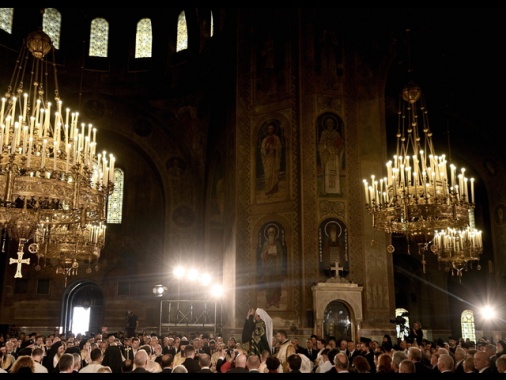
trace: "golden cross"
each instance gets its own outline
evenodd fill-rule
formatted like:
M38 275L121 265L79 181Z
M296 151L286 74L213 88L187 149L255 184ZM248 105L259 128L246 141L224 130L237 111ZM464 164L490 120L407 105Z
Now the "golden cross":
M24 253L23 251L18 251L17 254L18 258L16 259L10 258L10 260L9 264L17 264L17 269L14 278L22 278L21 270L22 264L30 264L30 258L24 259L22 258Z

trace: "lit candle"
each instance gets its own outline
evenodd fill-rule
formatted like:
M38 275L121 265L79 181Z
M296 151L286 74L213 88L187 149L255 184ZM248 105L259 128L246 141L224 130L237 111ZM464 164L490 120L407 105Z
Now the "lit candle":
M4 124L4 115L6 100L6 98L2 97L2 104L0 114L0 123Z
M66 166L65 170L67 174L69 170L69 162L70 150L71 144L66 144Z
M386 165L387 167L387 180L388 178L387 186L389 186L391 185L392 171L392 161L388 161Z
M474 178L472 178L470 179L471 189L471 202L474 203Z
M58 155L59 146L59 142L54 142L53 155L54 160L53 161L53 171L56 171L56 167Z
M114 177L115 157L111 154L109 155L110 159L109 177L109 181L111 182L114 182Z
M22 120L24 121L26 120L27 104L28 94L26 93L23 94L24 99L23 110Z
M8 147L9 143L9 139L10 127L10 122L11 118L9 114L6 118L6 122L5 137L5 143Z
M6 125L2 124L0 126L0 155L3 151L3 144L4 134L5 126Z
M106 151L103 151L102 158L102 166L103 180L105 183L106 179L105 174L106 173L107 161Z
M31 116L30 119L30 128L29 137L33 137L33 133L35 121L35 117Z
M26 154L28 134L28 125L25 125L23 128L23 148L22 153L25 154Z
M468 178L466 177L464 177L464 193L465 199L467 202L471 202L470 201L468 190Z
M47 139L44 139L43 142L41 154L41 168L44 168L45 164L46 153Z
M51 113L51 104L52 103L48 102L47 109L45 113L45 120L43 137L46 137L48 133L50 121Z
M85 137L84 154L84 164L86 165L88 164L89 148L90 137L88 136Z
M40 103L41 103L40 99L37 99L36 103L35 118L35 123L37 124L39 122L40 112ZM32 115L33 117L33 112Z
M29 140L29 144L27 158L27 167L29 168L30 166L32 151L33 137L30 137Z
M69 119L70 109L68 108L66 108L66 117L65 124L68 129Z
M417 183L418 182L417 177L417 173L415 172L413 172L413 177L415 178L414 183L414 194L415 200L416 200L418 196Z
M13 137L11 145L11 154L12 154L16 151L17 143L16 145L17 140L17 136L19 133L20 128L18 122L15 122L14 129Z
M366 204L369 204L368 189L368 185L366 180L364 178L363 183L364 187L365 201Z
M424 194L426 201L428 197L427 186L427 175L426 171L423 171L422 176L423 176L423 180Z

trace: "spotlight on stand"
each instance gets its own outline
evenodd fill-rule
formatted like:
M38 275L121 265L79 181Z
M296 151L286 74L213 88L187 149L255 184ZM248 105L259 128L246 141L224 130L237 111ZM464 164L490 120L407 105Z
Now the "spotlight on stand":
M162 297L168 291L167 287L166 287L161 284L158 284L154 286L153 291L154 295L158 297Z

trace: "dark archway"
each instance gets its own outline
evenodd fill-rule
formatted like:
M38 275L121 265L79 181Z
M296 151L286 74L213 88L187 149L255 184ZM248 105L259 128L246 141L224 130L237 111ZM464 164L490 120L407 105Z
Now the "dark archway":
M343 339L350 340L352 339L352 327L349 308L345 304L339 301L333 301L326 306L324 313L324 337L327 341L331 337L335 337L339 341Z
M91 308L90 317L90 332L95 333L101 331L101 327L103 323L103 294L102 290L95 282L88 280L80 280L71 284L66 289L62 301L62 312L61 317L63 332L66 333L71 331L73 318L73 308L76 306L89 307Z

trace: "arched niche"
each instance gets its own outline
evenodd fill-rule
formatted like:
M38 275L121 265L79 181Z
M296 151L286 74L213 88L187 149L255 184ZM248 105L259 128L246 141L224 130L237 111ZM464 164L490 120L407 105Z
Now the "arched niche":
M346 310L349 320L349 324L346 332L349 338L356 341L359 336L359 328L363 318L362 301L362 296L363 288L357 284L342 282L339 279L333 278L326 282L316 284L312 286L313 300L313 308L315 315L314 331L316 335L325 337L327 324L335 317L328 315L330 311L337 312ZM344 321L339 321L338 324L345 323Z

